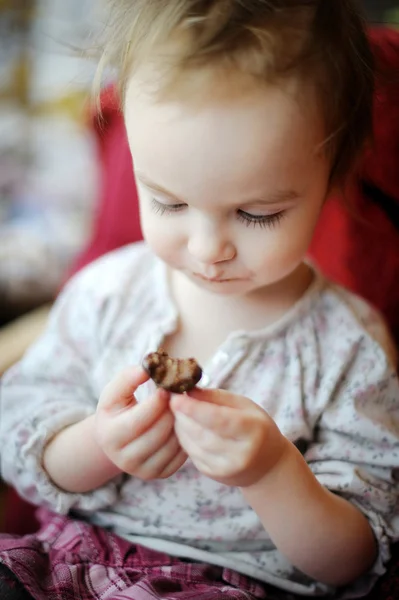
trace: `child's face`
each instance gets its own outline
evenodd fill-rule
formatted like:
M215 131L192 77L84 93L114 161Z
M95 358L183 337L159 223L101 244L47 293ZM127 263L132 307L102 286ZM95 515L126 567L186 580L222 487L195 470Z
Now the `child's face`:
M126 123L139 191L142 227L145 238L155 253L171 267L182 272L199 286L220 294L247 294L281 281L295 271L302 262L311 240L319 214L327 193L330 170L329 162L320 148L325 133L316 102L311 91L295 94L295 82L290 82L290 90L273 86L249 89L246 93L226 93L224 97L199 103L159 102L143 91L139 77L134 77L128 87L125 107Z

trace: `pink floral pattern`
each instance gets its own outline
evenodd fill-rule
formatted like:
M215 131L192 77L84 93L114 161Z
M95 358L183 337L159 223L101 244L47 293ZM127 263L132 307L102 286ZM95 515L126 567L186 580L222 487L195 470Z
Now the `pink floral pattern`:
M125 539L174 555L222 566L300 594L326 594L332 590L301 575L281 556L251 508L246 504L239 489L223 486L201 475L190 461L166 481L148 482L121 476L102 488L83 495L64 493L51 483L41 465L42 450L50 437L66 426L93 413L104 385L122 368L139 363L147 352L155 350L177 325L177 311L169 295L165 268L142 242L117 251L91 265L73 279L61 295L53 311L47 331L18 365L3 378L0 446L2 474L27 499L64 515L73 511L91 523L105 527ZM348 595L367 591L382 572L390 554L390 543L399 538L398 500L399 446L399 389L389 337L381 318L366 303L316 274L314 283L301 300L278 323L252 333L232 332L205 367L204 385L223 388L245 395L266 409L284 434L301 450L318 480L325 486L354 503L368 517L381 549L373 569L348 591ZM139 389L138 400L144 402L153 384L149 383Z

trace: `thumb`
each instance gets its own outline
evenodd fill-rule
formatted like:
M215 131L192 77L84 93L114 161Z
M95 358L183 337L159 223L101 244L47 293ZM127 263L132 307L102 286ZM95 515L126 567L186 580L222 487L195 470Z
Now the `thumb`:
M148 381L149 375L140 367L131 367L122 371L106 385L100 397L99 403L99 407L105 410L118 411L123 409L136 402L134 394L139 386Z
M244 397L232 393L226 390L218 389L207 389L195 388L186 393L186 395L196 400L207 402L211 404L233 408L243 408L243 406L252 404L252 401Z

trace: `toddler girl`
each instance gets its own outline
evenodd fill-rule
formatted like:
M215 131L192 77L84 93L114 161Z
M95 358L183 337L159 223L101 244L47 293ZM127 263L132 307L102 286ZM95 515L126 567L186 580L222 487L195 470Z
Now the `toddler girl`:
M381 319L366 303L325 279L305 258L323 204L334 188L345 183L371 129L373 66L362 20L352 0L135 0L114 3L103 62L118 66L122 103L140 198L141 220L145 241L108 254L78 274L58 297L45 334L3 380L1 412L2 475L28 500L40 506L41 529L35 536L0 538L2 597L18 598L149 599L287 598L286 593L313 596L357 597L368 592L389 561L391 543L398 539L399 391L391 342ZM161 347L174 357L195 356L205 371L198 388L182 396L157 389L140 366L144 355Z

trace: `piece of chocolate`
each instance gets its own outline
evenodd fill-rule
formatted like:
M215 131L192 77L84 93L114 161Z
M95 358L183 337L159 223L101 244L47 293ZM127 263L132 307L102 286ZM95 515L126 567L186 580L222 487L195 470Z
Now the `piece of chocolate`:
M202 370L194 358L182 359L176 359L172 358L164 351L149 353L144 359L142 365L145 370L153 380L157 386L173 393L183 393L192 390L200 380L202 376Z

